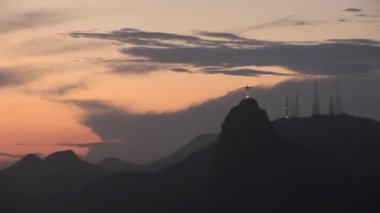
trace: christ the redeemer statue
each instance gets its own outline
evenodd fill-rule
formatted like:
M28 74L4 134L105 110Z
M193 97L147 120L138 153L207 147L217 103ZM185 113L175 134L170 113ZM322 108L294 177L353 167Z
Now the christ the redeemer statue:
M247 85L247 86L243 88L246 92L246 97L247 99L250 98L250 91L253 87Z

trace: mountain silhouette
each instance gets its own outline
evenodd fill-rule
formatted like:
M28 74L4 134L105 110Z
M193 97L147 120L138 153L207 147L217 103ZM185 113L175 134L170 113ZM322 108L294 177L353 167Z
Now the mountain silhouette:
M0 175L12 176L16 176L27 175L31 176L38 175L38 169L42 166L43 162L41 158L36 155L30 154L28 154L20 160L7 168L1 171Z
M171 213L214 212L279 212L315 213L326 212L379 212L378 196L380 175L364 173L360 173L346 166L347 162L336 159L318 149L318 142L337 134L336 138L341 138L347 129L337 125L329 119L342 119L341 123L351 123L351 128L361 131L363 135L374 134L369 138L359 137L364 140L372 138L378 128L376 122L360 120L347 116L331 118L315 117L309 119L269 121L267 114L254 99L244 99L228 113L222 125L221 132L216 142L211 141L216 135L197 138L181 151L177 151L179 157L170 157L178 163L166 163L166 167L154 172L120 171L126 168L125 163L115 159L103 160L103 165L111 162L103 168L114 168L114 172L106 173L99 167L85 162L70 151L55 153L42 160L35 156L28 156L12 166L0 173L0 195L8 196L3 203L14 212L89 212L93 213L118 212L148 213L153 212ZM284 133L292 132L301 135L293 141ZM341 133L327 133L333 128L343 128ZM316 137L321 134L322 136L310 142L311 137ZM39 176L28 176L28 173L39 174ZM361 129L358 125L369 124ZM314 119L323 119L314 124ZM362 143L376 143L370 140ZM21 207L17 202L25 204Z
M115 158L113 158L109 157L111 158L106 158L102 160L98 163L97 164L98 167L101 168L106 171L111 172L131 171L143 171L145 170L144 165L135 164Z
M301 118L279 119L274 122L277 130L284 138L295 142L314 152L320 153L344 164L348 167L358 172L368 174L380 174L380 155L380 123L371 119L354 117L349 115L344 114L338 116L322 115L305 118Z
M52 197L56 196L60 197L74 194L78 192L84 184L100 176L104 173L101 169L80 159L73 151L64 151L51 154L43 160L36 156L32 155L28 155L23 158L10 167L5 169L0 172L0 189L1 189L25 196L40 197Z
M178 162L184 159L195 152L214 143L217 140L218 134L201 134L190 141L188 144L174 152L168 156L153 162L146 164L135 164L124 161L119 159L113 158L107 158L100 161L97 165L106 171L113 172L129 171L152 172L157 171L160 169L173 165Z
M331 203L327 202L316 210L315 206L325 200L331 201L329 196L336 195L334 186L346 184L349 172L339 164L321 155L313 153L299 145L282 139L276 131L273 123L269 121L266 112L260 108L254 99L245 99L230 111L222 126L222 130L217 142L194 153L178 163L153 174L135 173L122 173L110 175L87 186L80 196L81 211L92 212L116 212L120 211L141 212L248 212L256 211L267 212L281 212L285 211L302 212L319 212L325 208L332 208Z

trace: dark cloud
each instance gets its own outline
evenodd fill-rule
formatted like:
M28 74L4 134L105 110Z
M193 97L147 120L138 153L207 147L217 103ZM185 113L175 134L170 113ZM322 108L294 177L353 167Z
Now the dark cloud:
M170 70L173 66L194 67L200 70L213 66L216 74L220 70L219 74L241 75L245 76L255 74L252 72L242 71L248 66L279 66L291 69L302 74L308 74L354 76L370 75L376 72L380 67L379 63L380 47L376 44L379 42L366 39L331 40L323 43L295 43L271 42L241 37L235 34L215 32L197 32L200 37L166 33L148 32L132 29L125 29L108 33L71 33L71 36L114 40L121 41L132 46L120 48L120 52L141 61L131 62L124 64L113 64L113 73L144 73L159 70L163 67ZM310 24L309 22L295 19L293 15L272 23L276 25L286 23L294 25L303 25ZM144 40L144 43L136 43L135 39ZM261 72L261 74L277 74L275 73ZM224 72L227 66L231 72ZM211 38L211 40L205 39L203 37ZM156 45L157 41L161 44ZM260 74L256 71L255 75Z
M256 65L257 66L279 66L286 67L301 73L311 74L334 75L357 75L370 74L380 68L380 46L359 45L350 43L325 43L314 45L298 45L294 44L282 45L275 45L258 48L238 48L223 47L211 48L149 48L139 47L122 49L121 52L128 55L147 58L157 63L168 63L185 64L197 66L213 66L222 67L227 66L231 67L248 66Z
M327 41L330 41L328 42L341 43L351 44L366 45L380 45L380 41L376 41L368 39L332 39Z
M88 127L104 141L121 141L116 144L104 142L105 146L89 145L90 149L87 158L94 161L111 156L138 163L154 160L169 154L184 145L197 135L204 133L218 133L223 120L231 108L237 104L245 96L244 91L240 89L227 95L178 112L158 114L134 114L119 108L108 105L108 109L101 113L94 113L91 109L83 119L82 123ZM251 93L254 98L258 100L260 106L267 111L271 119L283 117L285 113L285 101L288 96L291 108L293 104L296 91L298 92L301 116L308 116L312 113L313 87L313 79L307 80L296 80L288 81L271 88L254 88ZM347 113L359 116L368 117L380 120L380 99L376 91L380 91L380 79L347 79L339 79L341 90L341 96L344 108ZM326 79L318 80L321 108L322 113L328 113L329 94L335 94L336 79Z
M136 64L130 63L116 63L111 65L113 71L120 74L126 73L125 74L129 73L130 74L140 74L152 72L157 71L166 67L161 64L147 63L140 63Z
M323 22L319 21L312 21L302 20L298 19L295 15L291 15L279 19L277 20L261 24L255 25L250 26L234 30L237 34L241 34L256 30L260 30L270 28L282 27L293 26L300 26L315 25Z
M29 29L42 26L55 24L60 22L64 20L64 18L62 14L44 11L37 11L35 12L31 12L17 15L0 20L0 33L4 33L18 30Z
M189 73L194 73L188 69L184 68L173 68L170 70L174 72Z
M78 83L70 84L57 87L47 90L40 92L45 95L49 95L60 96L65 95L74 91L81 89L85 89L86 87L85 83L84 82L80 82Z
M30 70L24 70L16 68L0 68L0 88L19 86L20 86L30 82L36 79L39 75L37 72Z
M215 32L201 31L197 33L199 34L198 35L206 37L217 38L219 38L231 40L244 40L243 38L239 36L232 33Z
M122 143L113 141L112 142L106 141L100 141L102 142L85 143L80 144L76 143L61 143L56 145L59 146L64 147L81 148L100 148L109 146L113 146L114 147L119 145L123 145Z
M104 112L109 110L109 105L108 103L104 101L94 100L66 100L64 101L59 101L62 103L71 105L76 106L85 111L90 112L95 114L100 112Z
M215 69L217 70L211 69L209 70L203 70L203 73L212 74L219 74L237 76L255 76L265 75L284 76L288 76L288 74L284 74L270 71L266 71L250 69L244 69L226 70L221 70Z
M189 142L193 137L203 133L219 131L219 125L223 120L224 116L233 105L233 103L239 100L233 94L229 96L236 101L232 101L227 99L216 102L211 101L205 105L192 107L186 110L172 113L154 114L134 114L118 108L110 106L108 110L103 113L98 113L88 112L87 116L83 119L82 123L88 127L104 141L122 141L122 145L118 144L115 146L95 147L91 148L88 158L92 160L97 160L108 156L112 156L127 160L138 162L146 162L151 160L160 158L174 151ZM224 103L218 107L219 103Z
M185 73L193 73L212 74L219 74L235 76L250 76L254 77L262 75L268 75L283 76L287 76L290 74L285 74L269 71L258 70L246 68L242 69L221 69L217 67L213 67L215 68L205 68L200 70L194 71L188 70L190 69L181 68L177 68L171 69L171 71Z
M277 44L280 42L272 42L268 41L245 38L239 36L231 33L209 32L199 32L198 36L209 37L215 38L210 40L196 36L183 35L171 33L150 32L127 28L106 33L84 32L73 32L68 34L75 38L88 38L101 39L115 41L130 45L163 48L190 47L211 47L227 45L232 46L251 45L262 45Z
M355 13L359 13L363 11L359 8L347 8L342 11L346 12Z
M68 35L77 38L83 37L87 38L104 39L124 43L141 46L169 47L175 47L178 45L171 43L175 41L186 43L198 43L202 41L201 39L195 36L191 36L175 34L168 33L154 32L148 32L130 28L127 28L119 30L113 31L109 33L80 32L73 32Z

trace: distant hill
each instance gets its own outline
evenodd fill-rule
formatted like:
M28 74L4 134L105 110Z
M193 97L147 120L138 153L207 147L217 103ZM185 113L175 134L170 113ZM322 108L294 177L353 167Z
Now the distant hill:
M83 185L91 180L104 174L102 170L94 165L86 162L81 159L72 151L64 151L51 154L43 160L34 155L28 155L23 158L11 166L1 171L0 172L0 189L13 192L17 194L40 197L63 196L77 193Z
M109 157L111 158L106 158L97 163L97 166L105 171L112 172L131 171L144 171L144 165L135 164L115 158Z
M108 158L104 159L97 164L98 166L106 171L114 172L127 171L133 171L152 172L166 167L174 164L184 159L195 152L216 142L218 134L203 134L198 136L193 139L186 145L168 156L148 164L141 165L137 164L130 163L119 159L113 158Z
M347 166L359 172L370 173L376 173L380 174L380 123L370 119L356 117L344 114L337 116L320 115L307 118L301 118L279 119L274 122L275 127L282 137L302 145L310 150L324 155L343 163Z

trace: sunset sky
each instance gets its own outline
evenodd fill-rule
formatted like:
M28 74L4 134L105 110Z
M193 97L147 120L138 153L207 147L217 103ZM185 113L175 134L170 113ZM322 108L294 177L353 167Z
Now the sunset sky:
M43 156L58 150L72 149L91 160L96 161L109 155L140 163L160 158L183 145L198 134L209 131L218 131L225 112L234 102L225 103L218 120L192 120L195 112L207 114L217 105L219 98L248 84L267 89L289 80L338 77L362 80L352 85L370 85L363 82L380 80L380 0L321 0L317 1L301 0L127 0L64 0L0 0L0 157L0 162L13 161L28 153L37 153ZM376 96L372 101L380 105L380 97ZM375 115L367 114L371 118L379 119ZM177 133L171 137L169 129Z

